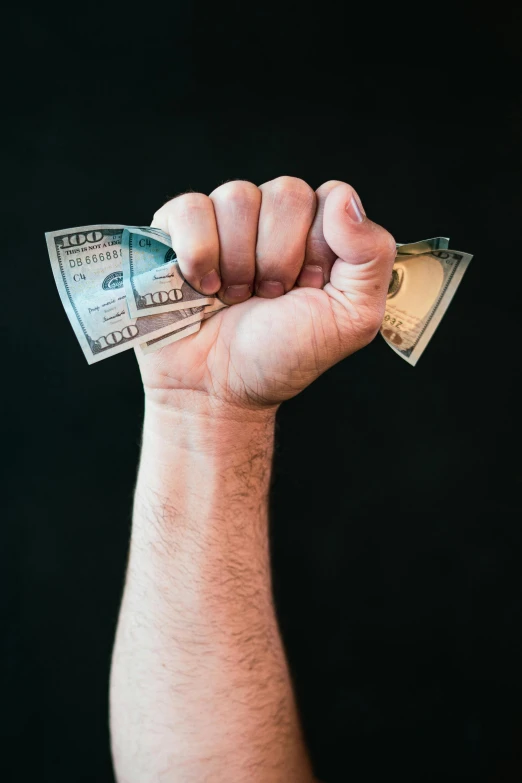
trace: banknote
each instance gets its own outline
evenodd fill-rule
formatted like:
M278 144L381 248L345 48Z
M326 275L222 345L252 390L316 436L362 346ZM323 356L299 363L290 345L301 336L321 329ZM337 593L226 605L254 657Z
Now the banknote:
M199 331L201 327L202 319L197 322L190 325L184 325L177 329L163 336L157 337L140 344L140 350L145 354L154 352L165 346L178 341L186 337Z
M416 364L432 337L455 293L472 258L470 254L445 248L426 250L422 248L423 242L399 246L388 291L384 320L380 331L384 339L393 350L412 366Z
M203 308L202 319L206 320L220 311L228 307L229 306L222 302L216 297L210 306L209 304Z
M46 237L52 269L62 303L87 360L91 364L126 350L152 338L169 333L183 321L184 326L201 321L202 307L150 315L137 319L129 317L123 283L121 239L124 225L94 225L46 233Z
M405 258L412 255L419 255L434 250L443 249L447 249L449 245L449 239L446 237L436 237L412 243L404 244L397 243L397 255L396 264L402 264ZM170 343L180 339L177 335L177 331L172 331L172 340L169 334L156 338L150 342L152 349L145 348L150 344L147 342L141 349L146 353L152 350L156 350ZM203 320L205 320L227 306L215 298L212 305L205 306L203 309ZM407 361L412 364L410 356L407 351L403 353L395 348L392 341L387 339L388 333L392 331L390 328L387 329L386 313L381 332L385 340L390 344L393 349ZM158 240L163 241L161 235L164 233L158 231ZM415 352L414 361L418 359L419 353ZM393 315L389 319L393 319ZM394 279L392 276L392 283Z
M123 282L130 316L136 318L156 313L165 313L200 305L211 304L215 298L203 295L190 286L181 274L176 254L169 236L159 229L148 227L126 227L123 232L122 243Z
M198 331L203 321L226 307L218 298L202 296L186 282L180 272L170 238L162 230L146 227L131 227L116 224L88 226L46 233L46 237L54 276L62 302L88 362L93 363L140 344L146 354ZM425 349L452 299L472 256L465 253L450 250L448 237L436 237L414 243L398 244L381 332L384 339L397 354L414 366Z
M162 336L153 339L141 345L142 352L146 354L155 351L184 337L199 331L201 324L197 327L199 328L189 331L188 327L181 335L181 330L177 329ZM212 304L201 308L201 321L206 320L221 310L229 307L216 298L215 298Z
M398 243L396 244L397 250L397 254L418 254L431 251L431 250L448 249L449 245L449 238L445 237L435 237L428 239L419 241L412 243L404 244Z

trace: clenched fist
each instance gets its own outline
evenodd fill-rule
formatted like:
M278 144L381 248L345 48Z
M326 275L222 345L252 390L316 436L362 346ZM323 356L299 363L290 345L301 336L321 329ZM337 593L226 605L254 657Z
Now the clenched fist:
M381 325L396 248L392 235L366 217L357 193L347 184L330 180L315 192L301 179L283 176L258 186L246 181L230 181L209 194L189 193L169 201L155 215L152 225L170 233L182 273L194 288L206 294L216 294L228 307L203 323L201 331L147 356L138 355L147 396L156 402L177 407L206 402L212 409L223 404L249 410L275 406L297 394L330 366L369 343Z

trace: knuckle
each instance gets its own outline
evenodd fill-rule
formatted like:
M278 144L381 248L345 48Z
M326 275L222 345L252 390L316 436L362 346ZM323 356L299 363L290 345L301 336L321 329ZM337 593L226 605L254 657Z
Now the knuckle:
M209 206L212 207L209 197L201 193L194 192L182 194L168 201L155 212L153 218L153 223L163 223L168 224L170 218L175 217L187 218L202 210L208 210Z
M169 202L172 206L172 208L177 213L187 217L195 213L203 211L207 211L212 207L212 203L208 196L204 194L195 192L181 195Z
M235 205L243 205L250 202L258 202L260 199L260 193L258 187L253 183L243 180L233 180L222 185L211 193L211 197L225 200Z
M315 193L311 187L303 180L299 178L288 176L282 176L273 180L267 184L275 196L284 198L289 197L309 205L315 204Z
M326 196L336 187L344 183L338 180L329 180L320 185L316 192L317 196L320 197Z
M394 239L389 232L377 224L369 222L360 224L361 228L359 236L354 238L355 240L352 245L352 250L353 256L359 264L369 264L373 267L376 263L379 267L392 265L396 256L396 244Z

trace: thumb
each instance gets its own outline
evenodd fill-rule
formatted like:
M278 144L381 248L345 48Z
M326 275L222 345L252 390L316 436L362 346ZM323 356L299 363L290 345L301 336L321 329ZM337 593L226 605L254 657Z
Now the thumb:
M396 256L396 244L392 235L379 225L367 218L358 195L350 185L342 183L333 189L327 197L324 208L323 229L325 240L337 257L331 271L330 280L324 289L338 305L335 309L341 332L346 332L347 348L354 350L370 341L381 327L393 264ZM353 345L356 330L358 345Z

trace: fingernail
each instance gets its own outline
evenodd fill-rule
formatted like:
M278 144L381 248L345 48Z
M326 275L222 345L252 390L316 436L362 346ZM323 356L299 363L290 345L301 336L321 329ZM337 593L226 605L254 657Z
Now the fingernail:
M345 209L351 219L355 222L359 223L363 221L365 213L359 198L354 191L352 198L346 205Z
M306 287L321 288L324 284L324 274L321 266L317 265L305 265L301 271L296 284L301 287Z
M220 278L218 274L215 269L214 269L201 278L200 287L201 291L205 294L213 294L217 292L221 284Z
M275 298L281 296L284 292L284 288L281 282L277 281L261 281L257 286L257 295L264 298Z
M227 287L222 295L222 299L228 302L232 303L236 303L249 297L251 293L250 285L245 284L239 284L233 285Z

